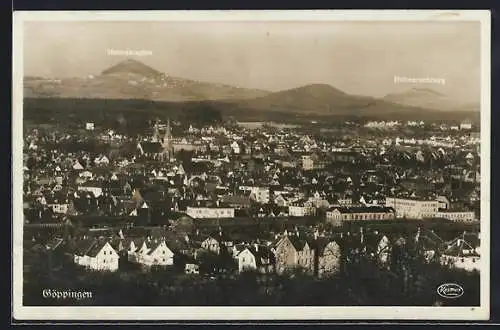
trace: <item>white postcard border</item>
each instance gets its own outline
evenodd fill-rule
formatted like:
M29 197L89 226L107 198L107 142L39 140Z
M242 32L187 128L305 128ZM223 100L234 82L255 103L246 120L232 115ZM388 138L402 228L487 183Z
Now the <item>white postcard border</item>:
M491 109L490 98L491 93L490 80L490 10L368 10L326 11L322 10L280 11L272 11L177 11L173 12L159 11L55 12L40 11L34 12L14 12L13 37L13 111L12 115L13 145L12 163L13 171L13 211L13 267L12 271L13 281L12 297L13 317L17 320L201 320L399 320L485 320L489 319L490 281L490 124ZM22 187L23 175L22 171L23 123L23 22L28 21L75 21L87 21L287 21L477 21L481 23L481 235L481 246L480 307L354 307L350 306L320 307L135 307L32 307L22 306L23 285L23 238Z

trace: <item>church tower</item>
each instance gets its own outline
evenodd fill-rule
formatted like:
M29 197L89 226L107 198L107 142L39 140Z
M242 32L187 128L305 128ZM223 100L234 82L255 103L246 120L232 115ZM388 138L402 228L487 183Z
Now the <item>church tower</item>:
M158 121L155 121L155 123L153 127L153 131L152 142L159 142L161 141L161 137L160 135Z
M163 156L165 160L171 161L173 158L172 136L171 132L171 128L170 119L168 119L167 125L164 137L162 142L163 152Z

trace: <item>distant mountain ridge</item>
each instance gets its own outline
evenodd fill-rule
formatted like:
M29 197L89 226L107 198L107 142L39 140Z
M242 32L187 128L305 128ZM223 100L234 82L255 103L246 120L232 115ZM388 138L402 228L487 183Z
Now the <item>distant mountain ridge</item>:
M404 92L398 93L387 94L383 99L390 102L403 105L420 107L442 111L479 111L479 104L473 103L460 103L443 94L429 88L419 88L415 87Z
M402 114L405 118L417 117L422 118L422 114L429 114L438 110L451 110L464 112L472 110L467 106L452 108L443 106L440 102L448 104L449 98L431 89L415 88L404 93L389 94L383 98L379 98L349 94L327 84L312 84L276 92L244 88L174 77L154 69L139 61L129 59L118 63L104 70L100 74L74 78L60 79L49 79L41 77L25 77L24 82L25 98L31 98L132 100L145 100L149 101L174 103L210 102L212 106L233 114L247 112L299 115L388 117Z
M240 109L260 111L286 111L296 113L306 113L324 115L340 115L369 116L373 115L377 116L385 114L426 110L417 107L395 104L394 103L368 96L361 96L348 94L327 84L312 84L304 86L273 93L258 98L243 100L234 105Z

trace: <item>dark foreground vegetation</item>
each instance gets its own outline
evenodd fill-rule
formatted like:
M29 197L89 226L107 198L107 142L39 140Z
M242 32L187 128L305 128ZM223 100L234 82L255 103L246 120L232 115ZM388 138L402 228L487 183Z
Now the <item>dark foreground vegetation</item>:
M105 273L87 272L70 264L58 270L47 271L42 264L38 270L34 268L24 274L24 304L34 306L44 305L145 306L157 305L168 306L249 306L253 305L312 306L478 306L480 301L479 292L479 273L447 269L436 263L428 264L422 261L414 260L394 265L389 269L380 267L366 260L359 260L342 267L340 273L331 277L320 279L297 270L281 275L272 274L260 275L252 272L239 274L229 271L219 274L186 275L174 266L169 269L153 269L147 273L136 270L121 270L115 273ZM92 298L79 300L71 299L61 300L44 298L41 291L47 288L51 289L88 291L92 292ZM437 294L437 288L444 283L456 283L463 287L464 295L455 299L444 299Z

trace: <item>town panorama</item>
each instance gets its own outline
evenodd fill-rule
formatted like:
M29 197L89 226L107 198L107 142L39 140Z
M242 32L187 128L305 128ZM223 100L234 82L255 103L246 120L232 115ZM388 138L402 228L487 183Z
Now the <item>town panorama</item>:
M344 92L327 83L305 83L299 87L273 91L249 89L170 76L148 64L148 58L119 58L98 73L69 78L24 75L23 169L23 304L27 306L63 305L136 306L479 306L480 258L480 133L479 112L473 105L444 109L443 94L433 90L433 83L445 80L422 75L408 78L388 72L390 83L406 89L380 98ZM438 289L449 282L461 288L456 299L448 299L454 288Z

